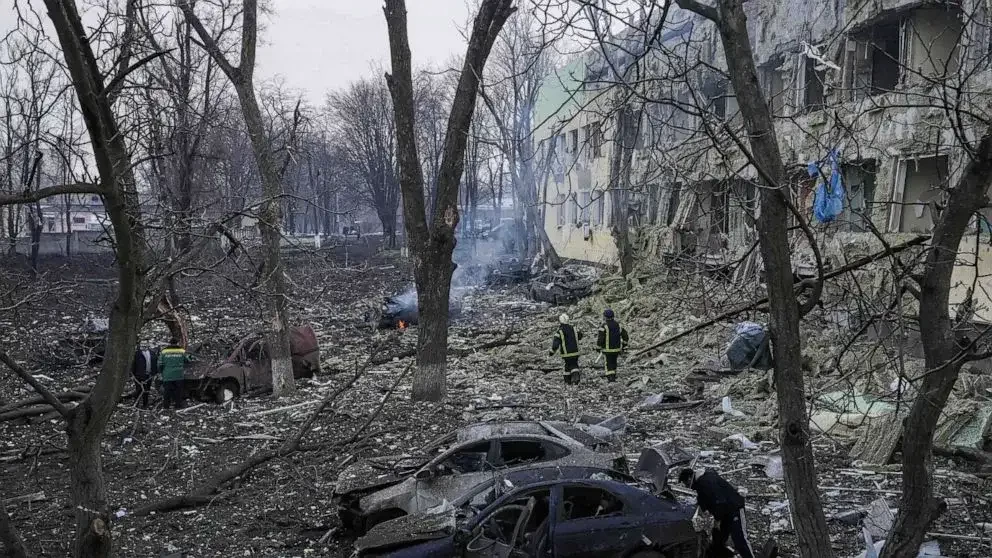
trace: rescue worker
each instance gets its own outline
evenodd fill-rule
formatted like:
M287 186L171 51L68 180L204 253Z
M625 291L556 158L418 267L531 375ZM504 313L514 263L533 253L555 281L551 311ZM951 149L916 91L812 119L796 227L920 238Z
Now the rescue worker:
M164 387L163 408L168 410L171 404L178 410L184 407L184 368L189 359L186 351L174 337L166 348L162 349L158 361Z
M559 354L564 362L564 384L569 385L578 385L580 380L579 363L579 352L578 341L582 339L582 333L577 331L569 322L569 316L563 312L559 317L559 327L553 337L550 355Z
M136 392L136 404L140 405L142 409L147 409L149 405L149 399L152 388L153 380L159 369L158 362L159 351L155 349L141 349L135 351L134 360L132 367L132 376L135 384Z
M598 334L597 347L605 359L606 379L610 382L616 382L618 362L618 357L627 347L629 343L628 333L615 319L615 315L612 309L607 308L603 314L605 322Z
M697 502L699 509L710 513L717 522L713 530L712 550L725 550L728 536L732 539L737 554L742 558L753 558L754 555L748 538L744 511L745 499L733 486L711 469L700 472L686 467L678 474L680 482L697 493Z

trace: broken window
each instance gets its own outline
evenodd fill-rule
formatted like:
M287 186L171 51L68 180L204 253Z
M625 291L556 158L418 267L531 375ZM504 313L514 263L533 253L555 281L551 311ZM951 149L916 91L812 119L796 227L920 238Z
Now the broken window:
M665 224L669 226L673 225L679 208L681 193L681 184L676 184L672 186Z
M930 79L938 79L946 75L952 75L957 71L959 54L958 48L964 29L960 7L948 6L916 9L905 20L904 58L907 62L907 73L912 80L923 81Z
M901 21L891 21L874 26L871 30L871 56L870 94L875 95L895 89L900 80L902 59Z
M896 195L893 201L898 204L892 216L899 221L892 228L900 232L929 233L942 207L942 197L947 187L949 170L947 156L940 156L902 161L899 166L896 179Z
M806 111L814 111L823 109L825 105L825 88L824 84L826 76L826 70L817 70L817 65L816 61L804 56L803 58L804 72L804 92L803 106Z
M568 149L568 153L573 154L577 152L578 148L578 128L570 131L568 135L569 137Z
M452 453L446 458L440 462L438 468L444 472L449 472L457 474L463 474L484 471L487 465L487 459L490 445L489 441L483 441L465 446Z
M548 544L550 509L550 488L541 488L524 494L508 501L494 510L478 524L464 550L466 555L521 556L537 556L539 549L548 549Z
M762 89L773 116L784 116L786 105L786 84L783 71L781 69L784 60L780 59L778 61L762 68L761 73Z
M843 213L839 220L847 224L846 229L853 232L864 232L870 230L869 224L872 217L872 206L874 201L876 168L875 159L857 162L845 163L842 168L843 182L846 193L847 199Z
M595 198L594 203L593 217L592 224L596 226L604 225L605 194L603 191L596 191L594 194Z
M534 440L502 440L499 444L501 465L505 467L513 467L529 463L558 459L568 455L568 451L553 444Z
M569 223L573 224L578 223L579 219L579 209L577 197L574 193L569 196Z
M561 517L562 521L567 521L588 518L595 518L616 515L622 515L624 511L624 503L613 494L605 490L596 487L578 486L565 486L563 492L563 500Z

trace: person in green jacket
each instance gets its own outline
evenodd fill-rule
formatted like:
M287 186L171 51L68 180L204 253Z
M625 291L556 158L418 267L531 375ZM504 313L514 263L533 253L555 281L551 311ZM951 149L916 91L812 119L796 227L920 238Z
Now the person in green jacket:
M163 384L163 407L168 410L172 404L177 410L184 407L184 389L185 365L189 360L188 355L177 339L173 338L168 345L160 353L158 361L159 368L161 372Z

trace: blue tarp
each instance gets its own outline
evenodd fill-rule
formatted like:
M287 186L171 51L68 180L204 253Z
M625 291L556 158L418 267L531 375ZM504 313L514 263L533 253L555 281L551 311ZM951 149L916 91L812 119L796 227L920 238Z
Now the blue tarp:
M839 154L836 150L832 150L824 161L809 163L808 168L809 176L817 176L821 178L815 193L813 208L816 219L822 223L832 222L843 212L845 195L839 161ZM821 166L821 162L824 167L829 166L829 178L826 182L821 179L827 174L826 170Z

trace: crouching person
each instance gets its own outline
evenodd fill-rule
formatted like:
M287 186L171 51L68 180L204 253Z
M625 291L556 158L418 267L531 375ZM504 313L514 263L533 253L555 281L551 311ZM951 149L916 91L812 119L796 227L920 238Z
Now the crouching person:
M168 410L172 404L176 410L184 407L184 393L185 365L189 359L185 350L174 337L166 348L162 349L158 361L162 376L163 386L163 407Z
M679 473L679 482L697 493L697 502L699 509L708 512L714 517L716 524L713 534L712 549L717 550L725 549L727 538L731 538L737 553L741 558L755 558L748 539L744 510L746 500L733 486L711 469L699 472L686 468ZM711 556L720 556L712 552Z

